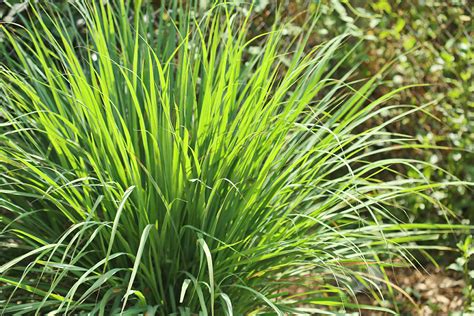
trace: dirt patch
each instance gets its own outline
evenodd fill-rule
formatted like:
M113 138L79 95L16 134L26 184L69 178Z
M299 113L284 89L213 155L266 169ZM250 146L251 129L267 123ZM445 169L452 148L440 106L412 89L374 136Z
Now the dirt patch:
M465 284L461 275L452 271L447 271L430 267L425 270L417 270L413 268L404 268L388 271L386 271L390 280L395 284L406 292L406 294L395 292L395 298L391 299L387 297L386 307L394 308L396 305L402 315L421 315L425 316L436 315L447 315L454 312L462 312L464 303L463 291ZM374 306L382 305L366 295L362 294L358 296L359 302ZM363 311L362 315L370 316L387 315L383 312ZM413 299L417 306L415 306L406 295L407 294Z

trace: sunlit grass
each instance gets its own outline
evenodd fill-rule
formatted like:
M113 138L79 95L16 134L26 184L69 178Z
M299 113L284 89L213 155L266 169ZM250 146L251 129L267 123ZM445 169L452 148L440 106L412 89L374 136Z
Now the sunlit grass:
M408 135L393 135L384 128L419 108L408 105L404 114L368 130L360 129L367 120L393 107L383 107L397 91L375 99L370 96L377 82L376 77L354 87L346 82L351 73L338 80L332 79L339 62L333 56L344 40L343 35L317 47L307 47L305 34L289 42L278 21L270 32L251 39L252 22L243 7L223 3L200 15L191 8L164 8L154 17L137 2L134 8L119 0L113 6L79 1L77 5L87 26L85 34L72 37L58 13L52 16L34 11L32 22L21 37L3 24L2 29L15 54L0 69L1 124L0 129L0 181L1 239L11 243L2 253L0 297L4 313L80 312L107 315L120 312L131 315L144 312L210 315L305 311L313 313L359 307L353 298L358 288L366 288L381 300L396 290L388 281L383 270L395 264L415 262L409 251L418 248L413 241L437 240L437 233L448 232L454 225L403 224L391 214L397 200L413 193L437 204L425 191L448 184L428 184L422 174L410 179L400 174L391 181L379 181L379 173L395 173L396 164L416 171L414 159L372 159L378 155L405 146L418 147ZM259 43L261 50L250 55L248 47ZM384 282L390 290L381 292Z

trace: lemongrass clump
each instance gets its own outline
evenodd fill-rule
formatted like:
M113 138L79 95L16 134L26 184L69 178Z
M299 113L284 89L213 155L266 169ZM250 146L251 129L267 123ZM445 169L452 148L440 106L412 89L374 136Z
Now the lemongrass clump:
M136 3L122 0L106 3L102 1L75 1L85 23L85 32L72 36L65 17L32 8L32 22L20 37L5 24L0 27L14 54L1 68L0 181L1 239L9 244L2 253L0 297L4 313L86 313L106 315L118 313L241 315L262 312L292 313L299 312L316 313L362 307L354 299L358 285L383 300L382 284L393 290L384 272L396 259L410 263L409 242L437 238L430 225L403 224L390 213L398 199L413 193L431 199L422 192L438 185L427 183L422 174L415 179L403 176L391 181L379 181L379 172L394 172L394 164L415 169L413 159L371 159L402 146L415 146L410 136L389 134L384 128L403 115L368 130L361 129L365 122L387 108L381 108L397 91L373 100L376 77L354 89L344 82L350 74L337 81L332 78L340 62L333 59L344 39L343 35L316 47L307 47L307 35L288 40L278 23L267 33L251 38L252 19L240 4L221 3L200 14L191 6L163 7L155 14ZM248 53L255 42L261 47L260 52ZM418 108L407 107L403 116Z

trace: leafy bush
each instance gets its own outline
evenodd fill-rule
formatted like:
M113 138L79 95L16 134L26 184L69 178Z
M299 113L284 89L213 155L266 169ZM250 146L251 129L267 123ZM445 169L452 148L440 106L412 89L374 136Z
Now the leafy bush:
M164 7L155 15L138 2L118 1L112 3L80 1L75 4L82 15L86 30L82 36L71 35L70 23L57 12L31 12L34 20L23 33L2 25L2 31L14 53L0 69L0 95L2 102L0 133L0 197L2 254L0 298L4 313L59 312L147 314L243 314L270 311L319 313L329 309L372 308L355 303L355 294L363 288L382 301L382 284L394 291L384 272L386 268L414 261L409 251L418 248L413 241L438 239L438 233L451 229L453 225L405 224L390 214L399 200L415 194L429 202L437 201L423 192L446 184L428 183L422 173L389 181L380 181L380 174L395 173L396 164L415 170L417 163L435 168L432 164L402 158L371 161L371 157L402 147L418 147L409 136L383 131L386 127L419 108L405 105L403 113L370 129L361 129L365 122L396 106L379 107L399 92L395 90L370 101L377 78L369 79L356 90L345 81L353 73L349 70L340 80L332 79L337 67L346 60L332 60L345 37L335 37L323 45L308 48L305 34L286 42L278 19L270 32L253 37L248 34L253 25L246 7L220 3L207 12L183 6ZM259 51L248 49L256 41L263 43Z
M393 87L420 82L430 84L400 95L399 102L413 104L432 103L429 110L435 117L417 115L405 120L399 130L411 130L422 143L440 146L449 146L450 150L431 150L417 155L444 168L457 177L469 181L474 180L474 170L472 162L474 158L474 82L471 78L473 69L474 51L471 38L474 30L471 18L472 14L466 1L435 1L431 0L414 6L406 3L386 8L375 12L381 14L380 25L375 27L374 35L379 43L384 43L385 48L372 46L369 53L374 55L369 59L381 61L396 58L396 63L390 75L394 80ZM474 198L474 191L459 187L448 191L434 193L462 219L469 220L471 203ZM423 211L423 201L417 201L413 205L413 209L418 209L420 220L424 218L432 222L439 221L440 213ZM426 167L422 169L427 178L439 180L443 176L435 170ZM389 28L398 29L398 33L390 32Z
M406 117L398 124L391 127L391 132L410 133L417 137L421 143L434 147L422 152L412 150L409 154L422 160L430 161L448 171L457 178L472 182L474 178L474 87L473 73L474 49L472 38L474 34L472 11L468 1L462 0L393 1L381 0L367 2L358 0L344 1L322 1L320 26L313 35L321 41L348 30L353 36L365 39L364 43L353 56L351 64L362 63L359 69L359 75L368 76L377 73L389 63L394 62L385 74L387 80L384 89L374 92L379 95L385 93L387 88L394 89L407 85L423 83L427 85L401 91L395 98L396 102L402 104L429 104L428 110L431 115L426 115L420 112ZM443 191L435 190L432 194L438 198L455 213L459 220L472 221L471 202L474 198L474 191L460 186ZM410 199L406 206L413 211L413 220L435 222L444 221L441 210L426 211L428 207L421 199ZM428 166L418 166L429 180L439 181L447 176ZM306 1L296 1L302 6L307 6ZM399 111L386 116L399 115Z

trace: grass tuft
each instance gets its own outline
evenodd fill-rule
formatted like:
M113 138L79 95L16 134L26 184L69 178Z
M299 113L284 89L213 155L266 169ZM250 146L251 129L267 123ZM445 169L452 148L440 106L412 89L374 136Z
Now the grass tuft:
M414 194L436 204L425 192L443 184L429 184L419 171L417 178L408 178L396 168L417 170L417 161L407 158L376 158L403 147L419 147L410 136L388 133L386 127L421 107L407 107L405 113L370 129L361 129L369 118L402 106L384 106L399 90L377 98L372 97L377 77L358 84L348 82L351 72L336 80L333 75L342 62L333 58L345 39L343 35L316 47L307 47L307 34L288 39L278 18L270 32L252 37L252 18L245 6L219 2L208 11L176 4L153 13L148 6L122 1L74 1L85 23L84 33L71 28L67 15L32 6L31 20L23 31L0 25L12 53L0 67L0 181L1 241L8 244L1 253L0 300L4 314L86 313L104 315L115 314L234 315L266 313L326 313L357 308L378 308L357 304L355 294L366 290L383 302L397 290L386 277L385 270L403 263L417 263L410 250L418 248L413 242L437 240L437 234L452 229L452 225L405 224L393 214L398 200ZM394 174L393 180L381 181L381 174Z

